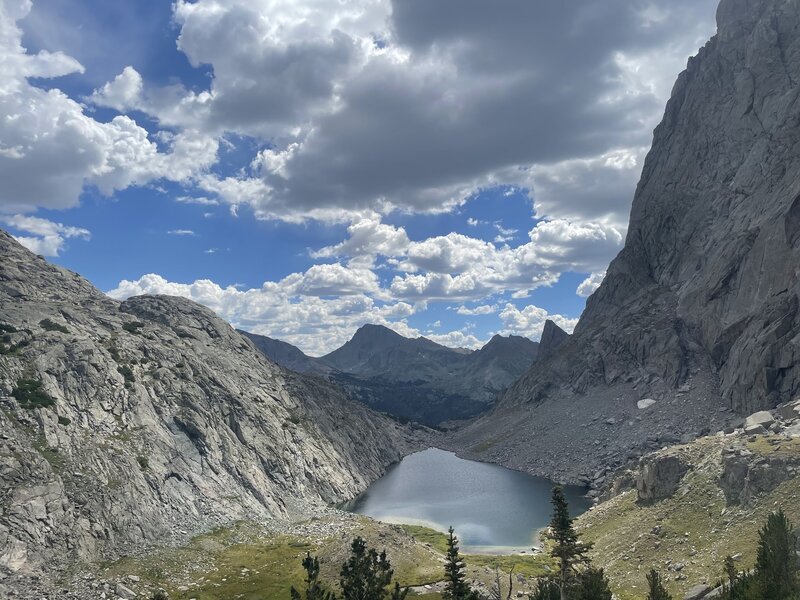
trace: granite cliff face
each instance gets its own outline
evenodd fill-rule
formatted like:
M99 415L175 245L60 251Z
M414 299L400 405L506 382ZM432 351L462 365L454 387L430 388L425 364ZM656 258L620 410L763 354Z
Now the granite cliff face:
M179 542L214 525L237 520L302 515L306 506L342 501L358 494L389 465L422 444L429 432L401 425L349 400L330 384L285 370L270 362L247 340L209 310L180 298L144 296L117 303L101 293L77 275L52 265L30 253L0 231L0 538L0 573L36 573L45 561L50 572L77 560L111 556L157 543Z
M590 299L574 334L554 353L537 363L506 393L495 413L464 433L458 443L467 452L480 439L493 439L496 444L482 457L569 479L578 479L599 464L635 457L644 447L661 444L666 433L690 437L735 420L725 409L745 414L789 400L800 391L800 279L800 3L795 0L722 0L717 13L718 31L678 78L653 141L634 199L625 247L609 268L604 282ZM546 456L562 437L567 440L557 455Z
M539 344L523 337L495 335L483 348L473 352L443 346L423 337L407 338L383 326L367 324L358 329L351 340L327 355L317 358L309 357L290 344L255 334L245 333L268 358L288 368L304 373L323 376L341 386L349 396L377 410L389 413L398 417L436 426L444 422L473 417L489 409L499 393L507 388L528 369L536 358Z

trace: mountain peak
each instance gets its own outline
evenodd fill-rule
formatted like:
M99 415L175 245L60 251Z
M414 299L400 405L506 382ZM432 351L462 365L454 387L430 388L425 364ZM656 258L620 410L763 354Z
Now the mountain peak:
M539 358L542 359L550 355L570 336L554 322L548 318L545 323L540 341L539 352Z

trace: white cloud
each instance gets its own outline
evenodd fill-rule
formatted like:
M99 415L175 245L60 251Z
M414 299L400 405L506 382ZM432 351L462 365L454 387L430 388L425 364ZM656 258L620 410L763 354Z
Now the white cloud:
M174 198L176 202L184 204L190 204L208 206L214 206L219 204L218 200L205 197L201 196L197 197L193 196L179 196Z
M214 76L207 90L191 91L178 84L149 89L131 66L95 93L94 101L107 106L143 109L165 126L194 131L216 138L228 131L268 141L270 147L257 153L248 168L231 177L205 173L197 182L201 189L232 204L249 203L258 218L298 221L308 218L344 222L365 211L441 212L457 207L482 188L500 184L532 190L539 218L605 222L623 229L640 161L615 162L615 156L641 157L675 76L689 55L713 32L715 0L660 0L643 7L623 0L610 0L600 12L590 0L578 0L546 9L536 3L519 3L501 11L488 4L468 5L449 0L432 5L377 0L282 2L275 0L180 0L174 4L174 20L180 28L178 45L193 66L209 65ZM555 55L550 50L559 43L569 50ZM510 242L510 234L499 233L497 243Z
M305 295L313 286L303 284L304 277L291 276L279 282L266 282L259 288L241 290L234 286L223 287L209 280L199 280L189 284L171 282L156 274L148 274L135 281L122 281L108 294L117 299L143 294L164 294L182 296L204 304L235 325L257 333L285 340L314 355L320 355L339 347L350 338L357 328L366 323L382 324L408 337L416 337L421 333L403 320L414 312L413 306L403 302L379 303L363 293L331 298Z
M581 297L589 297L601 284L605 276L605 271L593 273L579 285L576 291L576 294Z
M558 314L550 314L544 309L531 305L525 307L521 310L509 303L500 313L500 317L503 322L502 335L520 335L528 337L534 340L539 340L546 320L550 319L568 333L572 332L579 319L571 319Z
M87 115L83 106L58 89L44 89L30 84L27 78L34 77L44 81L85 70L78 61L60 52L29 54L21 44L22 34L17 22L27 15L31 7L31 2L0 3L0 61L4 66L3 80L0 85L0 179L4 182L0 194L0 213L29 212L39 207L64 208L75 206L83 189L94 184L105 196L132 185L142 185L155 179L165 178L180 182L216 161L217 141L187 130L178 132L168 145L169 153L160 152L145 130L128 116L120 115L107 122L100 122ZM104 94L108 102L121 106L130 101L140 81L135 71L128 70L98 93Z
M497 305L482 305L471 308L461 305L456 310L457 314L461 315L470 316L483 315L494 314L498 309Z
M196 236L196 234L193 230L185 229L176 229L172 230L168 230L168 234L178 236Z
M17 230L31 235L20 235L14 236L21 244L33 252L45 256L57 256L64 246L67 239L75 238L89 240L91 235L87 229L65 225L36 217L19 215L4 217L0 216L0 222Z
M121 112L139 108L142 103L143 80L141 75L132 66L127 66L114 80L105 84L102 88L94 91L89 100L95 104L101 106L109 107Z

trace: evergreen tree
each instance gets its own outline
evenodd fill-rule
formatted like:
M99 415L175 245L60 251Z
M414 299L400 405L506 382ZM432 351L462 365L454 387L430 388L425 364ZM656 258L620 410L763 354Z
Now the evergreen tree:
M465 580L465 563L461 560L459 552L458 539L454 534L454 530L451 525L448 532L446 560L444 568L446 584L442 597L446 600L463 600L470 597L470 589Z
M401 589L399 583L395 581L395 586L392 591L390 598L390 600L404 600L409 592L409 588Z
M554 487L552 494L552 502L554 509L548 536L554 543L551 555L559 560L558 582L561 600L567 600L567 591L574 574L575 566L580 563L589 563L586 554L591 549L591 545L579 541L577 533L573 526L573 520L570 516L566 498L561 487Z
M662 582L660 574L655 569L651 569L650 573L646 576L648 584L648 592L646 600L672 600L671 596L666 589Z
M324 590L318 582L320 567L318 557L313 557L308 552L306 557L301 564L306 572L305 584L306 582L305 600L335 600L335 595ZM292 586L290 591L292 600L302 600L303 596Z
M779 510L769 516L767 522L759 533L759 541L756 564L756 576L763 600L785 600L798 591L798 562L796 552L797 538L790 523L783 512Z
M386 588L391 582L393 571L384 551L379 555L375 549L367 549L366 543L362 538L358 537L353 540L351 547L351 556L343 566L340 573L340 583L344 600L382 600L387 593Z
M561 590L559 584L552 579L546 579L542 578L537 581L536 590L529 596L529 600L560 600L561 596Z
M612 600L612 594L607 577L606 577L602 568L597 568L589 567L580 574L578 580L578 584L575 593L575 600Z

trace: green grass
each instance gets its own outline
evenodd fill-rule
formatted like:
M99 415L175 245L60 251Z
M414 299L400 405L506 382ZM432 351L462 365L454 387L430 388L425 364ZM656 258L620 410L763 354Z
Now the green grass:
M774 491L762 497L752 506L726 506L724 496L717 483L720 453L725 441L718 438L703 438L685 448L695 468L686 476L677 495L651 505L637 505L635 491L628 492L599 505L595 510L584 514L576 521L582 538L595 544L591 556L596 565L605 568L613 589L622 600L638 599L644 596L645 574L651 568L657 568L667 579L668 588L675 598L681 598L688 588L703 581L713 583L722 576L724 556L740 553L744 556L738 567L745 570L754 564L759 529L769 513L782 507L788 515L800 515L800 481L793 479L786 481ZM688 577L682 581L675 581L676 574L666 569L666 560L685 563L682 573ZM755 446L764 451L775 451L770 445L758 439ZM800 445L787 444L785 452L795 446L800 453Z
M364 519L356 523L353 530L320 539L315 535L282 535L274 537L259 533L252 524L242 524L196 537L185 547L174 549L160 549L143 558L127 558L108 565L102 573L102 577L124 577L132 574L140 577L143 585L152 591L162 586L173 600L223 600L236 599L249 600L288 599L291 586L302 587L304 573L301 562L307 552L320 557L322 568L321 579L335 588L340 567L348 555L350 541L357 535L362 535L372 547L386 550L395 572L395 577L403 586L429 583L441 579L443 574L439 557L421 544L408 545L407 535L391 526ZM440 598L437 593L418 596L433 600ZM188 590L179 590L184 585Z
M428 544L437 551L443 554L447 552L447 535L441 532L424 526L401 524L399 527L418 542Z

